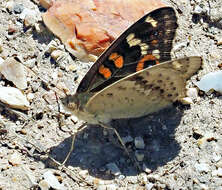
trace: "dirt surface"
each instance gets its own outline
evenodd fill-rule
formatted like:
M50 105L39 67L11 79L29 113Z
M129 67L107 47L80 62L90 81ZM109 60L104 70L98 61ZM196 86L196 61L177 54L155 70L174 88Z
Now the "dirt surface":
M66 156L71 145L71 135L80 124L75 116L60 114L58 102L55 95L56 87L65 86L73 91L89 68L91 64L81 63L69 54L59 40L49 32L42 22L40 15L45 10L32 0L15 0L16 5L10 6L6 1L0 0L0 37L2 50L0 57L4 59L8 57L17 56L28 67L32 69L36 74L27 69L28 88L24 92L29 98L31 109L25 112L15 111L1 104L0 109L0 189L4 190L15 189L49 189L51 185L51 189L96 189L100 190L121 189L204 189L222 189L222 130L220 129L222 122L221 117L222 96L216 93L208 94L201 93L190 107L179 104L155 114L143 118L117 121L113 121L112 125L117 129L122 138L129 140L126 144L131 156L145 156L139 164L144 168L144 172L138 171L135 166L124 152L112 130L107 130L97 126L89 126L78 133L74 144L75 148L66 164L66 168L58 167L48 158L46 153L57 160L62 162ZM220 0L208 1L180 1L173 0L165 2L177 10L179 27L173 50L173 56L177 58L186 56L197 55L202 56L204 61L203 69L188 82L188 87L194 87L194 83L205 74L219 69L218 65L222 60L222 52L221 48L222 40L222 15L220 9L222 4ZM32 22L24 26L24 19L21 15L25 9L33 10L36 14ZM135 137L142 137L146 146L142 149L136 148L134 143ZM55 61L50 54L50 48L54 47L56 43L56 48L59 52L60 57ZM14 86L2 76L0 82L1 86ZM55 178L51 184L47 179L48 170ZM55 183L59 181L62 185L56 187Z

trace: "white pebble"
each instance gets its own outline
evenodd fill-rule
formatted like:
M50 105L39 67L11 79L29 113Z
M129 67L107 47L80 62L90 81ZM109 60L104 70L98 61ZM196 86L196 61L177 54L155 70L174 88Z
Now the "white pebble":
M39 188L40 186L41 190L49 190L50 189L50 185L48 184L46 180L41 180L39 183Z
M202 172L208 172L209 170L209 165L204 163L200 163L202 164L195 164L195 167L197 171Z
M129 143L133 141L133 139L129 134L128 136L122 137L122 140L124 144Z
M136 151L135 154L136 159L140 162L143 161L144 157L144 154L140 152Z
M218 92L221 93L222 93L222 71L217 71L209 73L202 77L200 81L198 82L196 82L196 84L200 90L205 91L206 93L213 89Z
M182 104L187 105L193 104L193 100L189 97L185 97L180 100Z
M27 87L26 73L24 67L21 63L17 61L13 58L12 57L7 59L1 64L0 65L0 71L4 76L7 80L12 81L15 85L17 87L20 89L26 89Z
M19 89L12 87L0 87L0 101L8 105L9 107L24 110L28 110L29 106L29 102Z
M153 171L147 167L145 163L143 163L143 171L144 171L148 174L149 174Z
M117 186L114 184L109 184L111 185L107 185L106 190L117 190Z
M218 168L217 172L217 176L220 177L222 177L222 168Z
M198 90L195 88L188 88L187 91L187 93L186 93L188 97L189 97L193 99L197 99L198 97Z
M121 173L118 167L115 163L110 163L105 166L110 170L110 171L113 175L117 176L121 174Z
M52 50L51 57L55 60L56 60L61 57L63 56L63 51L59 50L54 50L53 52Z
M136 148L139 149L144 149L145 147L144 141L142 137L135 137L134 142Z
M9 159L9 163L10 163L14 166L20 165L22 162L21 158L19 154L15 152L16 153L12 153L14 154L10 155Z
M154 186L154 184L153 183L149 183L145 185L146 190L151 190Z
M50 186L51 187L58 190L64 190L66 189L64 185L59 183L58 179L54 176L52 172L50 170L46 172L43 174L45 180Z
M30 101L34 99L35 95L32 93L28 93L27 95L27 99Z

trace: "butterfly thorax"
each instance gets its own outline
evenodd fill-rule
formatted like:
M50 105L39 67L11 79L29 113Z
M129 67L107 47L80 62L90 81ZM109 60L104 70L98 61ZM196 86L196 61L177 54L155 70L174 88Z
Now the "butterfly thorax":
M69 95L62 99L61 99L64 109L72 113L76 116L78 117L78 119L86 121L88 123L93 124L97 124L102 121L106 123L110 121L105 121L102 119L97 118L97 117L95 114L91 113L86 109L86 105L88 101L94 94L95 93L85 92L83 93L77 93L73 95Z

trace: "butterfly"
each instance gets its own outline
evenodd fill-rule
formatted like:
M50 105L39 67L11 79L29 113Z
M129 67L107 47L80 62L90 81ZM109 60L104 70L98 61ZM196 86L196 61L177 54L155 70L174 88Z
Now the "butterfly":
M174 9L170 7L165 7L152 11L140 19L130 27L103 53L93 65L80 83L75 94L67 96L61 100L65 108L74 113L80 119L92 124L104 124L109 123L112 119L133 118L144 116L157 111L170 105L175 101L179 100L185 96L186 92L186 80L190 78L201 67L202 59L199 57L188 57L171 61L171 52L177 28L177 18Z

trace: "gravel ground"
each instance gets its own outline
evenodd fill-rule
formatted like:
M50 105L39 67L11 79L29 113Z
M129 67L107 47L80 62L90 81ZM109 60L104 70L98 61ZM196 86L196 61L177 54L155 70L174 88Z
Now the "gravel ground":
M55 95L56 87L68 87L71 91L75 89L83 76L89 68L90 64L82 63L71 57L59 40L49 32L42 22L40 12L44 11L35 1L27 0L16 0L12 7L7 1L0 0L0 30L1 50L0 57L4 59L17 56L23 64L32 69L35 73L28 70L27 75L28 86L25 92L31 104L31 109L23 112L13 110L0 104L0 190L11 189L17 190L30 189L96 189L100 190L131 189L145 190L158 189L197 189L204 190L211 189L222 190L222 131L220 127L222 123L221 117L222 95L215 93L209 94L199 93L199 97L195 99L193 104L186 106L179 104L155 114L143 118L117 121L113 121L113 124L125 141L131 155L135 155L143 161L139 162L145 171L140 173L124 152L112 130L106 130L96 126L90 126L77 133L74 144L75 148L66 164L66 167L57 167L47 155L61 162L63 161L69 150L71 143L71 133L77 129L79 123L75 116L60 114L58 102ZM222 30L222 12L220 11L222 4L220 0L208 1L193 0L189 1L183 0L179 1L171 0L166 2L177 10L179 27L174 47L174 56L179 57L195 55L201 55L204 61L203 69L189 81L188 86L193 88L195 82L205 74L219 69L218 65L222 60ZM24 19L22 14L26 10L33 10L31 22L23 26ZM60 57L55 61L50 54L50 49L56 45ZM0 81L1 86L13 86L13 84L1 76Z

